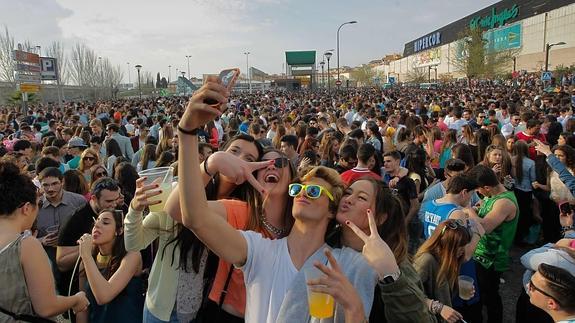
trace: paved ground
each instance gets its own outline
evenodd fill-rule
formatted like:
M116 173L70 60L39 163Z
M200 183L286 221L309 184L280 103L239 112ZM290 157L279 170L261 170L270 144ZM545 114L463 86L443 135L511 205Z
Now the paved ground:
M515 322L516 303L521 292L522 284L522 277L525 270L521 264L519 258L525 253L531 249L513 247L510 253L512 260L511 269L502 276L506 283L500 285L500 294L502 298L504 310L503 322Z

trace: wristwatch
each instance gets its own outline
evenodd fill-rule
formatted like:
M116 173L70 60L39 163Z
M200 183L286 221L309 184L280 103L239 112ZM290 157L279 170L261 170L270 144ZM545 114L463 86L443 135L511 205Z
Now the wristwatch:
M392 273L384 276L379 282L380 284L384 285L388 284L393 283L398 280L401 274L401 271L397 271L399 272Z

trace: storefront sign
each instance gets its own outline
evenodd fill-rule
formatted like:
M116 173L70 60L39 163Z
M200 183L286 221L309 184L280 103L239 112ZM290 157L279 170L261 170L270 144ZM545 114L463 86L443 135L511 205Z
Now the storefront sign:
M502 11L498 13L494 6L492 9L490 15L482 16L477 16L471 19L469 26L472 29L478 28L486 29L490 29L503 26L507 21L513 19L517 17L519 13L519 8L517 4L515 4L510 8L506 8Z
M423 37L415 41L414 42L414 52L418 52L441 44L441 32L437 32Z
M500 28L486 31L483 35L483 37L486 41L486 48L491 52L495 51L495 52L512 49L520 48L522 43L521 38L521 23L516 23L516 24L507 26Z

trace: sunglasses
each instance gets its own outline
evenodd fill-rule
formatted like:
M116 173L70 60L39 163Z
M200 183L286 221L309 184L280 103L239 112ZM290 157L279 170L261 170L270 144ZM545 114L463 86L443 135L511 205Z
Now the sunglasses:
M467 222L466 224L463 220L459 219L454 219L456 220L452 220L446 221L446 225L443 228L441 232L441 235L443 235L446 231L448 228L454 230L458 230L456 229L463 228L469 230L469 227Z
M536 291L544 295L545 296L550 298L554 300L561 305L561 303L553 296L552 296L548 293L534 285L532 280L531 278L527 285L528 289L530 293L534 291Z
M296 183L289 185L289 189L288 192L291 197L296 197L303 191L306 197L313 199L318 199L321 195L323 191L327 197L332 201L334 201L332 194L325 188L319 185L311 184L307 185Z
M83 158L83 160L90 161L94 161L95 159L96 158L92 157L87 156Z
M274 167L279 168L283 168L287 166L289 162L289 159L285 157L278 157L278 158L266 160L265 159L261 161L265 161L274 160Z

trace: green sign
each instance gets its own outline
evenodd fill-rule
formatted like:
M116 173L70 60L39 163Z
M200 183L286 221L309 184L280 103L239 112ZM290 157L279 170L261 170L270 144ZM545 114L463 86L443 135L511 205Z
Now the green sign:
M503 26L508 20L513 19L517 17L519 12L519 8L517 4L514 4L511 8L507 8L502 11L498 13L494 6L492 9L490 15L482 16L477 16L471 19L470 24L471 29L479 28L486 29L490 29Z
M494 51L496 52L510 49L521 48L521 22L516 24L493 30L488 30L483 34L483 38L487 41L486 46L489 51Z

